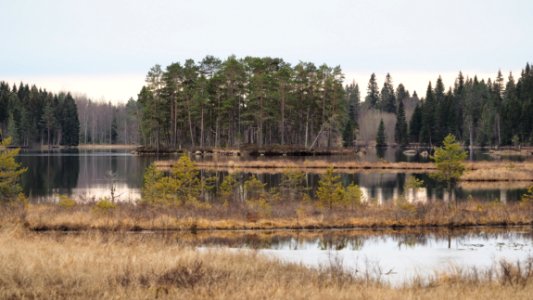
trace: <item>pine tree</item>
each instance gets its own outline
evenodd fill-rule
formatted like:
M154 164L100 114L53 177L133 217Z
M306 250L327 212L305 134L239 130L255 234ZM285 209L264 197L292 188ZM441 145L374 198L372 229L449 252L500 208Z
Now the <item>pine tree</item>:
M329 168L326 173L320 176L320 180L318 184L317 192L316 193L319 201L322 205L327 206L330 210L337 204L343 202L344 198L344 191L341 180L340 176L334 174L334 168Z
M437 171L433 176L438 180L452 184L459 180L465 170L465 167L463 163L467 156L466 152L456 140L453 135L449 134L445 138L443 142L443 147L437 148L433 157L431 157L435 162Z
M383 119L381 119L379 125L376 137L376 146L379 147L385 147L387 146L386 141L385 129Z
M28 169L21 168L20 164L16 162L15 157L19 154L20 149L10 149L7 147L11 145L11 138L5 138L0 144L0 202L5 201L10 201L14 199L20 193L21 189L19 182L20 176Z

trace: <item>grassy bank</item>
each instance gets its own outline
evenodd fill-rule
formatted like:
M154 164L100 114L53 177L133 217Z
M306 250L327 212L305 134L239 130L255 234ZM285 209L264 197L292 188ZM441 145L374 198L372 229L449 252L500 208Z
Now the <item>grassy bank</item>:
M215 160L195 161L195 166L201 169L236 172L265 173L280 173L290 170L296 170L314 173L325 173L329 167L333 167L337 173L369 172L390 173L394 173L403 172L407 173L436 172L436 165L432 163L402 162L371 162L349 161L307 160L297 160L277 159L255 160L222 159L224 160ZM478 162L465 162L466 172L461 179L464 181L533 181L533 161L520 162L500 161L482 161ZM176 160L169 160L167 161L157 161L156 166L160 169L170 169Z
M30 233L19 228L5 227L0 230L0 244L9 246L0 247L0 299L36 298L41 299L152 299L156 298L167 299L385 299L529 299L533 289L532 271L529 263L519 271L515 264L501 263L486 271L458 270L452 273L437 275L426 284L416 279L399 288L392 288L379 280L375 274L348 274L337 264L333 262L319 269L310 269L294 264L284 264L258 255L254 252L200 251L179 244L174 240L161 239L148 235L108 234L96 233L80 235L51 235Z
M533 225L533 205L526 203L511 203L468 201L452 204L439 202L422 204L401 203L378 205L368 203L353 207L337 206L332 209L320 208L316 204L304 201L272 201L266 206L251 205L244 203L234 203L228 206L213 203L210 207L189 205L184 205L177 207L156 207L123 203L111 208L100 209L93 204L79 204L69 209L53 204L28 204L26 208L5 206L0 209L1 225L20 223L33 230L193 230L282 229L358 228L441 227L459 227L489 225Z

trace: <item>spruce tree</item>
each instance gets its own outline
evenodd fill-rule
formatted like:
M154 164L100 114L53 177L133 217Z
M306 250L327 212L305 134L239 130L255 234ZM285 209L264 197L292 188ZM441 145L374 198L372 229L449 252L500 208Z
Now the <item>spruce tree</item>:
M349 147L353 146L353 141L354 141L356 136L355 136L353 123L351 119L348 119L345 126L343 130L343 135L342 133L343 139L343 143L344 147Z
M77 114L77 109L76 105L72 97L69 92L64 98L61 104L61 120L60 120L62 135L61 144L69 146L77 146L79 143L79 128L80 126Z
M417 104L414 110L409 126L409 139L411 142L418 143L420 142L420 135L422 123L422 111L420 105Z
M403 146L407 145L408 141L407 125L403 101L399 101L399 106L398 111L396 115L395 136L395 142L400 145Z
M388 73L385 80L384 85L381 91L381 109L386 112L395 113L396 111L396 99L393 85L391 75Z
M381 119L379 125L376 137L376 146L379 147L385 147L387 146L386 141L385 129L383 119Z
M378 108L380 105L380 100L379 89L378 85L376 81L376 74L372 73L369 81L367 91L367 95L364 102L368 103L370 108Z
M431 83L430 81L427 88L426 97L423 102L422 109L422 123L420 137L421 135L421 142L431 144L435 143L433 138L435 131L435 104L434 95Z
M404 85L401 82L396 89L396 94L395 94L397 102L399 103L401 101L405 100L405 99L410 97L409 91L406 90Z

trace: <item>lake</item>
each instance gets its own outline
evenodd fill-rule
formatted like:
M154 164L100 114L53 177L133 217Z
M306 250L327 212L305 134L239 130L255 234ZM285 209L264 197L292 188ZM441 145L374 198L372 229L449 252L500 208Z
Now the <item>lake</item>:
M60 193L73 197L78 201L91 201L110 196L111 184L114 186L120 201L135 201L139 199L143 180L143 172L148 165L157 159L166 159L170 157L138 156L126 150L58 150L54 151L22 151L17 160L29 170L22 177L23 190L33 202L42 202L55 201ZM355 172L348 174L340 174L344 184L356 183L361 187L365 200L380 203L394 201L403 195L411 202L426 202L446 200L450 198L444 189L426 174L413 174L425 182L425 187L414 191L404 191L404 185L407 173L371 173ZM454 191L456 199L463 200L470 198L491 201L517 201L526 190L524 186L511 186L507 184L499 186L492 183L488 185L470 184L457 187ZM235 175L241 184L252 175L256 175L271 190L278 187L281 180L281 173L264 173L258 174L240 173ZM376 152L370 152L364 157L354 156L291 158L296 159L365 160L372 161L378 159ZM313 197L319 180L319 174L307 173L306 178L307 192ZM385 154L392 161L415 159L424 159L419 157L407 157L397 150L391 149ZM220 183L227 172L214 172L202 171L202 176L215 176ZM242 159L269 159L263 157Z

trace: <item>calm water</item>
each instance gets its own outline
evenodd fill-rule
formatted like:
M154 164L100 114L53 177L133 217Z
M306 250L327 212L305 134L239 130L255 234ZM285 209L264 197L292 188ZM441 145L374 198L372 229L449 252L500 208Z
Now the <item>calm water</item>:
M144 169L152 162L158 159L168 159L168 157L143 157L132 155L129 151L119 150L114 151L84 150L64 150L49 152L27 151L20 154L18 159L29 171L23 175L22 182L24 191L33 202L46 201L52 201L60 194L66 194L80 201L88 201L110 196L111 183L114 185L121 201L134 201L140 198ZM424 180L426 187L415 191L404 191L403 187L407 175L403 173L396 174L360 173L355 172L351 174L341 174L343 183L347 185L354 182L360 185L366 200L381 203L392 201L405 194L409 201L425 202L446 200L451 197L441 187L425 174L414 174L420 179ZM470 197L491 201L495 200L505 202L518 200L525 191L525 188L502 187L490 186L459 187L454 191L455 197L460 200ZM279 186L281 179L281 174L257 174L258 179L267 184L267 188L274 189ZM352 157L348 156L334 157L318 157L305 159L362 160L372 161L377 159L376 153L369 152L365 157ZM306 177L306 186L309 193L313 195L319 180L319 175L310 173ZM401 152L389 149L385 157L391 161L402 160ZM216 176L220 183L227 172L202 172L202 176ZM236 174L237 179L242 183L253 174ZM416 157L402 157L412 159L421 159Z
M272 233L264 237L253 235L244 235L239 239L216 239L204 241L201 249L228 248L232 251L247 251L254 249L260 253L283 261L303 264L312 267L326 267L332 265L339 265L349 272L361 276L367 272L372 276L394 284L400 284L418 276L425 278L435 275L439 272L450 272L457 267L467 269L474 267L480 269L488 268L503 259L510 262L523 261L531 257L533 253L533 233L531 228L500 229L485 229L456 233L452 232L442 233L431 232L383 233L377 231L369 234L356 231L327 231L320 233L306 232L290 235Z

